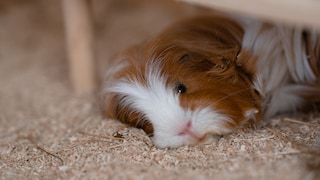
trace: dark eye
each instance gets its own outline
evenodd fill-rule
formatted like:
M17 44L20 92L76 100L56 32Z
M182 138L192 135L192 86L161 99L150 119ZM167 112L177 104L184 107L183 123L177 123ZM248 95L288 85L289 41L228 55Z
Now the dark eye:
M181 94L185 93L187 91L187 87L183 84L179 82L177 84L176 82L176 87L175 87L178 93Z

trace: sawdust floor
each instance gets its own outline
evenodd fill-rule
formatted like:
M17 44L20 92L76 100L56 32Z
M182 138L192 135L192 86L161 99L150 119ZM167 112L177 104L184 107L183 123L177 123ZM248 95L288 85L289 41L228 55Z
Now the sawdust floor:
M1 0L0 6L0 179L141 179L195 179L316 179L320 177L320 116L316 114L298 115L275 118L264 126L248 132L237 132L222 138L215 144L192 147L183 147L176 149L160 149L153 146L149 138L140 130L131 128L112 120L104 120L100 113L98 99L98 92L92 95L78 96L74 95L68 78L68 65L66 60L61 11L59 1L32 0L28 1L11 0ZM96 45L97 63L97 71L100 77L104 66L113 54L158 32L170 22L185 15L195 13L195 9L191 7L182 8L165 1L130 0L116 1L102 1L94 0L97 41Z

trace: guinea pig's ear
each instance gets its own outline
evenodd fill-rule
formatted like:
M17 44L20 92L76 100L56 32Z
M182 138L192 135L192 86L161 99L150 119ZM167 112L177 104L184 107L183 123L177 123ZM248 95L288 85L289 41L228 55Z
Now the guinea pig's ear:
M178 63L179 63L187 65L190 69L191 70L197 71L204 72L210 71L215 64L210 60L204 56L198 53L190 52L184 52L186 53L182 53L182 54L178 59Z
M190 52L185 52L178 58L178 62L183 63L188 63L192 65L192 69L204 72L208 72L209 70L210 74L212 74L218 76L224 76L225 78L234 75L234 72L228 72L233 63L227 58L223 56L214 56L213 58L211 54L205 54Z
M231 63L228 59L221 56L217 56L219 57L211 58L209 59L213 66L211 67L211 71L214 72L223 72L227 70L228 69L229 69Z
M178 61L182 62L186 61L190 61L188 60L192 59L192 55L190 53L186 52L182 54L178 59Z
M209 74L220 78L221 79L234 81L234 80L236 77L236 72L234 67L234 63L227 58L222 56L214 56L216 57L212 57L208 58L208 61L210 61L211 65L210 67Z

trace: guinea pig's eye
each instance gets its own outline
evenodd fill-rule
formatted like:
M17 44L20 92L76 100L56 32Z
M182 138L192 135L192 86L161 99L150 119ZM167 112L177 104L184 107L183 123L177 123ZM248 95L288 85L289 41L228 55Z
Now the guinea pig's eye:
M179 94L182 94L186 92L187 91L187 87L183 84L179 82L177 84L176 82L176 87L175 88Z

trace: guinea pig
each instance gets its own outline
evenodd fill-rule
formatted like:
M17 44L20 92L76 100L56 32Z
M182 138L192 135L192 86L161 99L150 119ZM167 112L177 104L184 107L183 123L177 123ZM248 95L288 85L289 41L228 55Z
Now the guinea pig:
M105 116L144 130L152 139L155 145L159 147L178 147L184 145L193 145L203 143L212 143L218 136L227 134L237 129L254 126L262 119L267 119L280 113L291 112L309 103L315 103L320 101L320 82L319 78L320 62L320 40L316 31L308 32L300 28L293 28L282 25L273 25L260 22L256 20L238 20L228 17L213 15L191 17L177 22L150 40L125 52L114 60L106 74L102 94L103 111Z

